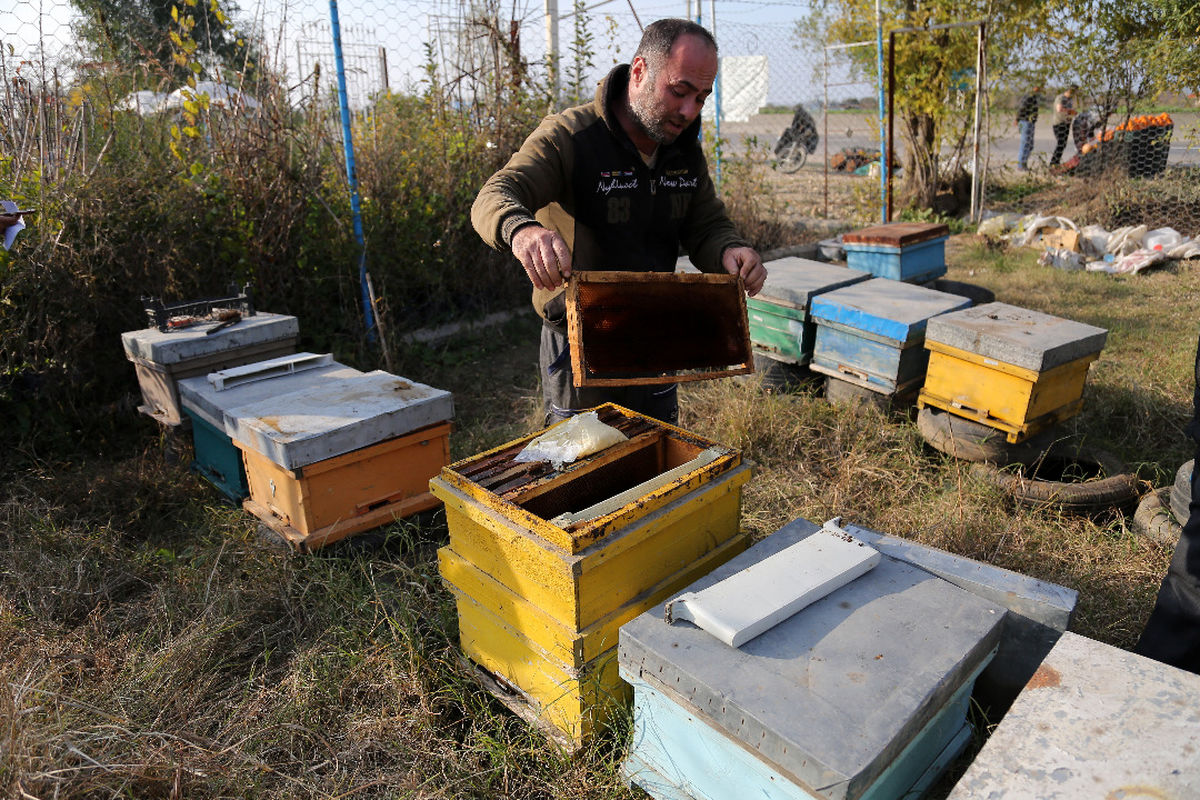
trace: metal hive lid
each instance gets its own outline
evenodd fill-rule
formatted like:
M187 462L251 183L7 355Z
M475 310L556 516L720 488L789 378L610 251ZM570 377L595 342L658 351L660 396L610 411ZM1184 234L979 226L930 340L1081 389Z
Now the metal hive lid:
M875 278L815 296L812 300L811 314L818 322L825 320L901 342L911 342L923 339L928 320L941 314L968 307L972 304L968 298L888 278Z
M886 557L871 572L846 585L736 650L690 624L667 625L662 604L624 625L620 630L619 659L621 670L686 699L719 728L773 765L830 798L858 798L988 657L997 644L1006 610L913 566ZM769 537L687 589L696 592L805 537L818 527L793 524Z
M183 330L160 331L157 327L121 333L121 339L127 358L138 358L160 365L174 364L201 357L245 347L282 340L298 335L298 320L294 316L259 312L211 335L206 332L217 323L197 325Z
M762 291L754 299L807 310L812 296L872 278L870 273L837 265L795 257L786 257L765 263L768 275Z
M1105 344L1107 331L1102 328L999 302L994 302L944 315L930 320L926 336L929 340L998 361L1039 372L1099 352Z

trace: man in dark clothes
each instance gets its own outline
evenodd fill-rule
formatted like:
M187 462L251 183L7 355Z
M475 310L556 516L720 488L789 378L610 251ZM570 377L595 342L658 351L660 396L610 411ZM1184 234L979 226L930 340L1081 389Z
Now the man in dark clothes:
M1183 528L1166 575L1161 585L1153 611L1135 648L1135 652L1161 662L1200 674L1200 479L1200 469L1194 469L1191 478L1191 499L1188 518ZM1200 465L1200 343L1197 345L1193 417L1186 431L1197 445L1195 465Z
M1035 124L1037 120L1042 88L1036 85L1031 92L1022 98L1019 104L1016 118L1020 139L1018 159L1018 169L1024 171L1028 169L1028 160L1033 150Z

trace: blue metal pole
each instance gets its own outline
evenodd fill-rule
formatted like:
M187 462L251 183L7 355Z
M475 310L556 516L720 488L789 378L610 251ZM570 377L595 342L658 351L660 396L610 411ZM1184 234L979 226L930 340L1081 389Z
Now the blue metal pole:
M877 69L880 124L879 138L880 144L881 214L881 222L888 222L888 173L890 169L890 159L885 143L886 105L884 85L883 50L883 39L882 35L883 23L881 4L880 0L876 0L877 54Z
M375 323L367 277L365 242L363 230L360 199L358 188L344 65L337 0L330 0L330 14L337 75L340 111L347 176L350 190L351 206L355 237L360 249L359 277L367 342L375 343Z
M723 78L723 70L719 69L714 88L714 119L716 143L716 156L715 183L719 193L722 183L722 164L723 156L721 146L721 133L722 97L721 86ZM710 0L710 29L715 39L716 33L715 0Z

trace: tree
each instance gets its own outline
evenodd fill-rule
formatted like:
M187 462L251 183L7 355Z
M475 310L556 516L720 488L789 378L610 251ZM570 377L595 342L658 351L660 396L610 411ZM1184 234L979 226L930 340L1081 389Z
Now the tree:
M907 145L902 160L904 179L901 191L909 204L929 209L940 188L965 174L965 161L972 118L972 104L964 102L963 82L973 87L976 58L976 28L928 29L930 25L984 20L987 25L987 73L989 85L1028 67L1028 54L1047 51L1049 44L1062 37L1063 28L1056 16L1067 12L1048 3L1019 0L881 0L885 47L889 30L916 27L924 30L896 35L894 124ZM876 0L824 0L812 16L798 24L798 35L825 44L875 40ZM843 52L851 59L850 68L864 74L874 74L876 55L873 48L854 48Z
M71 0L71 4L80 12L80 20L76 25L76 36L89 47L91 56L104 62L143 67L145 74L168 78L169 83L180 84L193 74L187 59L178 57L182 45L179 40L180 20L191 20L189 39L194 43L197 56L210 64L217 64L242 74L253 68L249 46L231 27L229 20L238 10L234 3L215 0Z

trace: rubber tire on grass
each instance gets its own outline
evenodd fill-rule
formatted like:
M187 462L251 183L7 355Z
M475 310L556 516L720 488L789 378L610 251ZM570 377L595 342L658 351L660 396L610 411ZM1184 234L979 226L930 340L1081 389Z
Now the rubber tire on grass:
M851 382L830 376L825 377L825 397L828 402L835 405L850 405L857 403L874 406L882 411L887 411L892 407L893 401L892 396L876 392Z
M972 306L987 304L995 301L995 295L993 291L984 287L965 282L939 278L927 284L928 288L950 294L967 298L972 301Z
M1083 447L1077 448L1055 447L1045 460L1032 465L1038 467L1063 461L1095 466L1105 477L1077 482L1040 479L984 462L972 464L972 471L998 487L1013 499L1017 505L1034 509L1057 508L1066 513L1091 515L1114 509L1124 511L1132 509L1139 496L1139 482L1116 457L1102 451Z
M1163 487L1147 494L1140 501L1132 519L1132 527L1137 534L1154 542L1169 547L1174 547L1181 533L1182 526L1168 504L1171 488Z
M1054 444L1054 432L1047 431L1020 443L1012 444L1008 442L1004 431L931 407L924 407L917 413L917 429L931 447L953 457L970 462L987 462L1000 465L1033 463L1051 450Z
M1194 459L1186 462L1179 467L1176 474L1174 484L1170 491L1169 506L1176 519L1181 525L1185 524L1190 514L1190 507L1192 490L1191 485L1192 474L1194 466Z
M747 380L757 381L762 390L769 393L779 393L786 392L803 384L808 375L808 370L804 367L777 359L756 350L753 354L754 373L745 376Z

